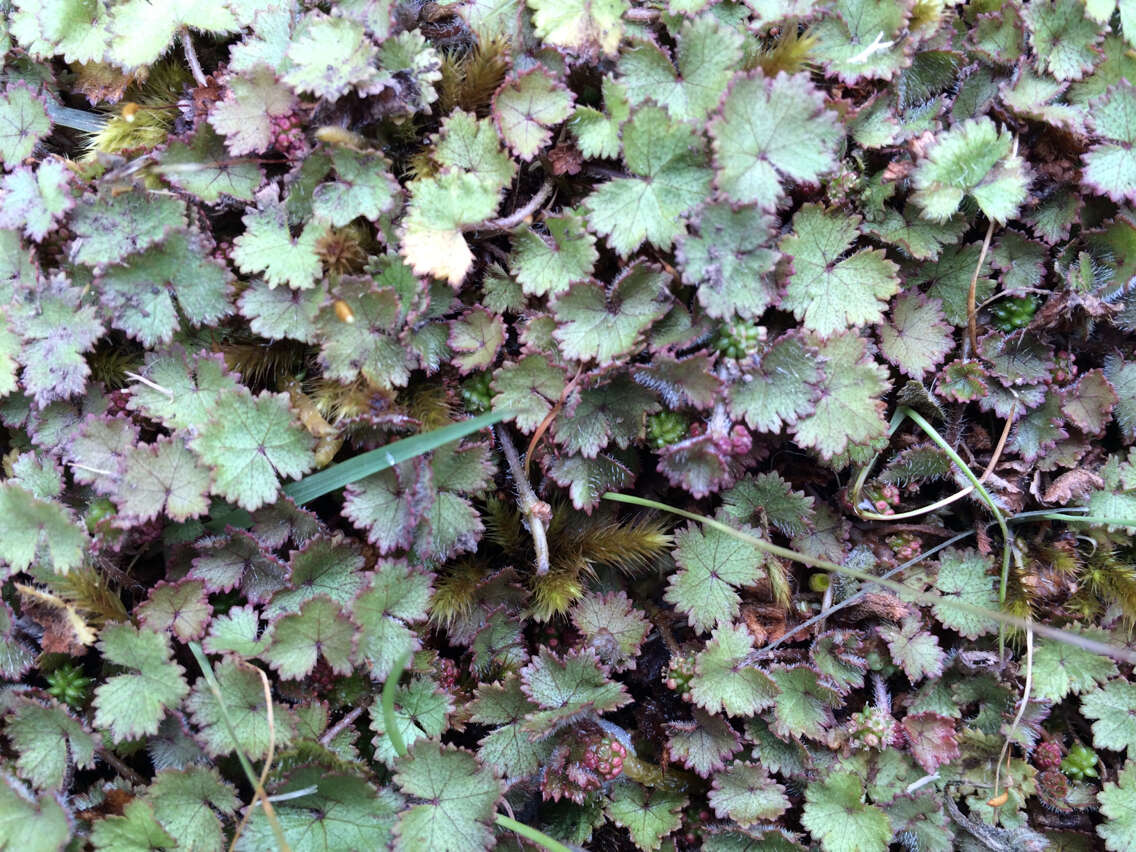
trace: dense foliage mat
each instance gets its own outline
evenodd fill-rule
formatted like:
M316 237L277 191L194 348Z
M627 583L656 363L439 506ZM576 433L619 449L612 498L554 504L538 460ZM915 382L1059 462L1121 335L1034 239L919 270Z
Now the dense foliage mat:
M1136 850L1136 544L1136 4L1129 0L339 0L9 0L0 4L0 427L0 850L376 850L572 849L619 850Z

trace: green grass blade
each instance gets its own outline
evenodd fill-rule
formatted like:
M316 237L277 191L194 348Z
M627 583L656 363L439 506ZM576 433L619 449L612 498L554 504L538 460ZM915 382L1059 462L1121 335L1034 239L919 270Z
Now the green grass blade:
M764 552L809 566L837 573L886 588L927 605L940 605L985 618L1003 625L1031 631L1038 635L1080 647L1093 653L1130 663L1136 663L1136 654L1125 648L1112 645L1006 613L973 605L960 600L917 590L896 581L839 565L830 561L791 550L738 530L711 518L655 501L631 495L606 492L602 499L663 511L701 523L747 543Z
M400 440L339 463L285 486L282 491L300 505L359 480L493 425L512 416L512 411L491 411L484 414L428 432Z

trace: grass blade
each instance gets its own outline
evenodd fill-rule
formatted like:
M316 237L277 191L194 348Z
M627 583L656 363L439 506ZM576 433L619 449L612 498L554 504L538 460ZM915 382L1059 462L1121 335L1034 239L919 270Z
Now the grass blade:
M476 417L451 424L436 430L413 436L361 454L285 486L282 491L297 504L301 505L349 484L413 458L499 422L513 415L511 411L491 411Z

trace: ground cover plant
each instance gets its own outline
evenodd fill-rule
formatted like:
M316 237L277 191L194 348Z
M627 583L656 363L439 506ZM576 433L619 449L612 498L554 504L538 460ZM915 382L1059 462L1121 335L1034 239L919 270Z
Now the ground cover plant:
M520 850L1136 850L1136 337L1136 8L1130 0L666 0L472 0L468 2L240 0L9 0L0 4L0 187L0 850Z

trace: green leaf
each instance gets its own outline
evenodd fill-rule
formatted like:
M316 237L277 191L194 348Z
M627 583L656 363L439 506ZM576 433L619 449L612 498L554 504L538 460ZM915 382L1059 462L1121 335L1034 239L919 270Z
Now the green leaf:
M26 570L36 561L41 560L56 573L63 574L82 564L88 543L88 537L84 528L76 523L68 509L56 502L38 499L19 485L4 482L0 487L0 558L6 567L4 576Z
M536 66L508 80L498 89L493 98L493 115L502 138L513 152L524 161L531 161L552 139L552 128L564 122L572 112L574 94L540 67Z
M528 0L528 7L533 10L533 23L537 36L550 46L558 47L587 58L595 58L597 54L614 55L623 35L623 14L629 7L628 0Z
M262 681L254 669L240 666L232 659L223 659L214 669L224 707L209 688L204 677L197 680L186 702L186 707L199 729L199 740L207 753L215 757L229 754L238 747L250 761L261 760L267 755L270 742L274 741L277 751L288 748L295 734L294 721L286 706L273 702L275 731L270 731ZM236 738L235 742L225 722L226 712Z
M405 654L419 649L418 636L408 625L425 619L432 589L430 574L411 568L405 561L382 559L376 563L374 572L369 575L367 584L351 606L352 617L359 626L357 655L359 660L369 665L374 680L386 680L395 662Z
M389 162L381 154L338 147L331 153L337 179L333 182L320 184L313 193L312 204L313 213L340 228L360 216L375 222L384 214L392 212L401 196L401 189L390 173Z
M181 439L161 438L153 445L140 444L132 447L126 455L124 475L114 498L121 514L145 521L164 513L173 520L182 521L208 513L210 506L208 498L211 477L208 470L202 468Z
M547 235L527 226L518 230L513 237L513 254L510 260L510 267L525 294L534 296L557 295L573 284L589 280L598 256L595 237L584 230L582 216L573 209L568 209L558 216L548 216L544 221Z
M152 806L143 799L135 799L126 804L121 816L111 815L95 822L91 832L91 840L96 850L111 850L115 852L146 852L158 849L176 849L179 845L177 840L163 828L156 818Z
M377 790L359 775L326 772L317 766L309 766L292 773L287 783L274 792L283 795L316 788L315 792L277 802L274 807L278 821L293 852L336 852L347 849L384 849L389 847L396 814L402 807L401 797L386 788ZM256 852L279 848L278 840L262 808L253 809L249 822L236 847L241 852Z
M74 768L93 768L97 740L58 703L46 706L23 696L11 696L5 708L5 732L18 755L15 765L19 774L40 790L62 790Z
M495 841L490 825L502 793L502 785L492 771L480 765L473 755L463 750L430 742L422 742L404 759L399 761L394 780L404 794L420 801L400 813L396 828L394 849L418 852L463 852L471 848L488 848Z
M495 727L479 741L478 756L481 761L507 777L521 777L534 773L552 752L555 740L549 739L534 743L523 730L521 722L526 715L538 709L522 692L519 679L515 674L498 683L481 683L470 706L471 722Z
M271 635L271 645L259 655L284 679L298 680L309 676L320 658L324 659L333 672L342 675L351 674L350 660L355 640L355 626L343 614L342 610L327 597L315 597L302 604L298 613L287 615L275 623Z
M771 725L773 733L783 738L804 736L821 741L825 741L827 729L834 723L833 708L841 705L841 699L837 693L821 682L816 671L804 665L772 668L770 675L778 690L776 701L774 705L774 720Z
M929 632L921 630L922 622L916 617L907 617L899 628L888 625L878 627L880 635L887 643L893 662L901 667L911 682L916 683L925 677L935 679L943 674L945 655L936 637ZM1035 655L1035 678L1036 676L1037 659Z
M173 583L160 581L153 587L147 600L138 607L135 611L144 627L158 633L170 632L183 642L198 638L203 634L212 614L212 609L206 598L204 581L184 579Z
M583 638L584 647L591 648L602 662L616 672L635 669L639 650L650 628L650 623L623 591L602 594L590 593L577 602L571 612L571 619Z
M290 338L306 343L316 342L317 334L316 318L327 295L324 289L318 286L307 290L292 290L288 288L273 288L261 279L252 283L241 295L237 303L241 314L249 321L249 326L253 333L275 340Z
M696 708L693 712L693 720L689 722L680 721L668 723L669 738L667 744L668 753L674 759L681 761L685 767L694 771L703 778L714 776L723 769L727 760L742 747L741 739L731 725L719 716L708 714Z
M826 378L812 414L800 419L795 428L796 441L803 446L815 448L826 460L846 451L850 445L871 446L881 441L887 433L887 426L883 419L884 405L878 397L887 391L886 371L869 356L866 341L855 333L846 333L817 344L818 355L825 363Z
M109 267L96 281L112 325L149 348L161 343L168 344L183 325L182 319L195 326L216 323L231 312L230 296L232 276L227 267L209 257L202 235L191 232L176 232L143 253L127 258L125 265Z
M760 822L771 822L780 817L791 805L783 786L773 781L766 770L757 763L733 763L726 771L715 776L712 790L709 795L709 802L720 818L733 820L744 827Z
M1095 720L1092 725L1093 743L1096 747L1122 751L1126 749L1131 753L1136 753L1136 685L1121 679L1117 679L1081 697L1081 712L1085 717Z
M692 698L695 704L712 713L723 711L732 716L750 716L773 705L777 694L777 686L768 675L754 667L743 663L753 648L753 638L745 627L738 625L728 625L714 630L703 651L699 652L696 659L696 673L691 682Z
M917 380L921 380L941 363L954 346L950 327L944 320L940 300L928 299L917 293L906 293L899 296L894 303L890 321L883 323L879 328L881 350L887 360L898 367L905 374Z
M759 316L777 300L777 286L771 274L780 255L776 249L768 245L772 235L775 219L754 206L735 207L728 204L711 204L704 207L697 221L698 235L689 234L680 239L678 253L684 282L698 286L698 300L710 317L729 319L736 315L747 318Z
M43 98L37 96L26 83L18 82L8 84L0 98L0 158L7 167L15 166L31 154L38 141L48 134L52 126Z
M541 355L532 354L499 368L494 374L492 382L494 408L514 412L516 426L525 433L531 432L538 426L560 397L567 383L564 373Z
M623 685L609 679L607 670L592 649L572 650L562 658L542 646L537 656L521 670L522 689L529 699L543 709L527 715L524 727L534 738L593 713L601 714L621 707L632 700Z
M191 357L176 349L147 353L145 366L138 373L150 382L132 385L128 408L132 411L139 411L173 429L200 429L213 417L222 398L233 395L239 386L232 376L224 370L222 356L199 353Z
M6 773L0 774L0 844L3 848L31 852L60 852L72 835L71 819L57 795L45 793L37 799L17 780Z
M691 627L698 632L706 632L714 627L732 622L740 611L740 597L736 588L751 586L761 574L760 568L764 560L762 553L748 544L715 529L689 524L675 535L675 560L680 569L670 577L664 598L686 616Z
M665 108L676 120L701 121L717 106L722 94L741 59L743 37L737 29L721 23L711 16L703 16L683 23L678 35L678 46L676 52L677 72L666 52L652 43L642 43L622 54L617 67L630 103L635 107L649 100Z
M255 162L233 162L232 157L223 140L210 126L203 123L188 140L174 139L160 156L156 169L168 182L208 203L217 203L224 197L251 202L264 179L261 170Z
M423 739L437 740L447 728L450 715L454 710L454 700L439 688L437 682L428 677L416 677L407 685L397 687L394 692L394 716L395 726L406 748ZM375 757L390 767L395 766L399 756L386 727L386 721L381 701L377 699L371 707L372 729L376 734L372 741L375 749Z
M1136 764L1129 760L1119 772L1116 783L1106 782L1098 795L1101 812L1107 819L1096 828L1097 834L1104 839L1106 848L1115 852L1133 852L1136 848Z
M256 610L251 606L231 608L228 612L213 619L209 629L209 634L203 642L206 652L213 654L233 653L241 657L250 658L256 656L267 646L267 636L258 638L259 618Z
M177 198L137 190L119 194L106 192L92 200L85 200L76 207L69 224L76 237L71 250L71 260L76 263L97 267L120 263L129 255L143 251L164 239L170 231L183 229L187 223L184 203Z
M330 17L318 11L305 15L293 36L287 52L290 67L283 76L283 80L299 92L306 92L333 102L355 87L364 86L376 77L378 53L376 46L368 37L360 24L342 17Z
M274 500L279 492L279 477L299 477L313 466L312 438L296 421L289 408L287 395L263 392L255 398L247 390L242 393L228 393L219 397L210 422L190 444L203 463L215 472L212 492L250 511Z
M628 168L637 177L612 179L602 184L583 202L589 213L588 221L594 231L607 237L610 245L623 258L647 241L661 249L668 249L685 228L680 218L703 202L709 191L711 174L705 166L700 139L691 127L671 121L663 110L653 107L642 107L622 129L624 159Z
M927 219L943 222L954 214L965 197L971 197L987 217L1001 224L1014 217L1025 199L1028 183L1027 172L1021 156L1012 152L1012 139L1007 131L999 129L990 118L969 119L939 136L913 171L912 180L916 191L912 197Z
M724 511L744 524L757 520L767 527L771 526L790 537L804 534L812 527L815 514L813 507L815 498L792 489L790 483L774 472L767 472L744 480L722 494Z
M889 299L899 291L898 267L886 259L883 250L862 250L847 256L848 250L858 236L859 218L808 203L793 216L793 233L781 240L780 250L791 258L793 265L782 307L793 311L806 328L827 337L846 328L878 323Z
M181 770L166 770L157 772L144 798L153 806L155 817L165 830L178 839L180 846L200 852L220 852L226 847L222 824L217 814L232 818L240 802L233 787L221 778L216 769L196 766L191 766Z
M783 72L771 80L758 71L748 75L736 77L723 101L720 116L711 121L709 130L713 143L717 187L736 203L756 203L767 211L775 208L785 192L782 180L813 182L836 165L836 149L843 135L835 114L825 109L823 95L814 88L805 74L789 76Z
M604 805L604 811L612 822L625 828L638 849L650 852L659 848L663 838L675 831L682 823L682 810L687 804L687 797L678 792L659 788L646 787L625 779L621 779L616 782Z
M386 389L407 384L412 364L409 353L396 336L401 326L402 316L398 294L390 287L378 287L369 277L351 277L342 280L335 295L351 309L355 319L348 324L340 320L333 305L326 305L317 317L316 322L321 346L319 358L326 377L350 383L361 376L375 386Z
M88 63L103 59L109 39L108 23L109 19L105 9L91 0L56 0L46 3L35 0L18 0L10 22L11 34L31 52L41 58L46 59L57 53L68 63Z
M744 420L751 429L762 432L774 432L797 423L800 418L815 411L824 378L816 351L797 334L790 332L777 339L759 356L755 363L747 364L745 374L749 381L736 382L729 388L729 407L733 416Z
M500 189L495 181L488 181L475 174L448 172L435 178L421 179L413 183L401 234L401 252L418 275L433 275L456 286L460 284L473 264L473 255L462 234L463 227L483 222L494 214L499 203Z
M811 34L817 41L812 53L824 62L830 74L834 74L847 83L855 83L864 79L891 79L900 68L909 63L909 51L904 44L910 9L906 4L880 0L836 0L831 9L834 14L828 15L811 30Z
M83 354L91 351L104 330L92 305L80 306L82 291L61 275L37 287L22 304L14 303L9 308L10 327L24 339L19 359L23 366L22 377L23 390L42 408L54 400L67 398L85 391L90 368Z
M245 274L262 273L270 288L285 284L295 289L306 289L314 286L321 272L321 261L316 249L317 242L327 231L327 225L317 220L307 222L297 237L292 236L284 206L266 194L262 199L259 209L248 211L242 219L246 230L233 241L232 261Z
M1101 35L1098 25L1084 16L1085 4L1074 0L1039 0L1023 6L1022 16L1029 30L1030 43L1044 68L1059 80L1079 80L1094 67L1098 58L1095 46Z
M961 551L952 549L945 552L940 558L935 587L944 597L989 610L997 610L998 602L993 579L988 573L989 567L987 560L974 550ZM997 622L947 605L936 604L933 609L936 617L944 626L956 630L971 640L997 629Z
M365 576L362 571L365 561L355 540L336 536L321 535L311 539L300 550L292 551L289 561L290 576L289 587L275 593L264 613L266 618L273 620L282 614L299 612L305 602L321 595L325 595L341 606L347 606L363 587Z
M592 107L577 105L569 124L571 130L582 153L589 158L617 158L621 152L620 127L630 116L630 107L624 87L609 76L604 76L601 85L606 113Z
M214 105L209 115L210 125L225 137L226 147L233 156L264 152L272 146L274 140L273 119L291 115L297 100L292 91L278 80L270 68L259 66L246 75L226 77L227 88L223 99Z
M630 353L640 335L666 313L669 301L668 276L656 268L643 264L636 264L623 272L608 288L589 282L574 285L554 301L553 310L559 323L554 335L559 342L566 357L580 361L594 359L601 365L609 364L618 357Z
M206 32L222 34L238 29L237 22L224 0L199 0L173 8L153 4L146 0L127 0L114 8L110 29L113 35L109 53L112 62L125 68L133 68L154 63L164 51L179 28L186 27Z
M106 660L129 670L125 673L111 676L94 691L95 725L108 731L114 743L155 734L164 715L179 704L189 691L182 666L172 661L172 650L167 636L147 629L140 630L128 624L113 624L103 629L98 647Z
M1106 94L1094 104L1088 119L1103 142L1094 145L1084 156L1085 169L1083 175L1084 182L1098 193L1106 195L1120 203L1136 199L1136 156L1133 152L1133 145L1136 141L1136 87L1126 80L1122 80L1107 90Z
M19 167L4 177L0 203L0 228L22 229L25 235L38 242L43 240L59 218L72 209L75 203L70 187L71 173L60 159L53 158L43 161L35 170L25 167Z
M838 772L830 774L825 779L810 782L807 789L802 824L821 844L824 852L885 852L892 837L892 831L887 817L882 810L865 803L862 783L858 777L849 773Z

